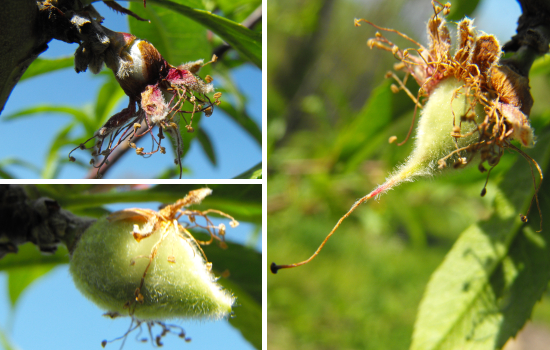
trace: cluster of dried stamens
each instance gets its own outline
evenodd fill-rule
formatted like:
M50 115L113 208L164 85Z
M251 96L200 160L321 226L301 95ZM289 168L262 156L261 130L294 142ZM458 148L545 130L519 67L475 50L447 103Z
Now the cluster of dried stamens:
M355 19L355 25L360 27L360 22L365 22L382 31L395 33L419 47L403 50L379 33L367 42L368 46L390 51L400 62L394 65L394 69L406 72L405 76L402 80L393 72L388 72L387 76L395 79L399 86L392 85L392 92L403 90L415 101L415 116L418 108L423 108L422 100L427 99L441 81L452 76L463 83L454 93L455 97L465 95L470 104L465 114L460 116L460 125L453 124L451 135L455 140L456 149L438 162L440 168L446 167L448 159L454 159L454 167L462 167L469 163L475 156L480 155L479 171L485 172L484 161L492 168L498 163L505 149L509 148L515 150L530 161L531 169L535 165L542 181L542 173L537 163L522 151L512 144L510 140L515 140L525 147L533 147L535 142L533 130L528 119L533 102L529 89L529 82L527 78L517 73L501 59L502 51L497 39L492 35L476 33L471 19L465 18L458 23L458 45L455 54L451 54L451 40L444 16L450 12L450 3L443 5L436 0L432 0L434 13L428 23L428 48L396 30L380 27L367 20ZM421 86L416 97L404 86L410 74ZM456 142L460 138L466 137L478 134L477 141L460 148ZM461 128L462 122L477 124L476 128L466 133L462 133ZM483 108L485 119L481 122L476 122L476 109ZM400 145L410 137L412 125L406 139Z
M219 105L221 93L214 93L212 101L207 94L214 92L210 75L203 80L196 73L205 65L217 61L215 54L210 62L205 63L201 60L184 64L177 67L170 65L160 54L152 44L127 33L112 32L103 27L103 31L107 33L108 41L106 48L98 54L93 53L90 43L83 42L75 54L75 65L77 72L84 71L89 67L96 74L104 63L113 71L118 82L129 98L129 106L115 114L91 137L70 152L69 159L75 161L71 154L77 149L93 149L91 163L98 171L98 176L101 167L108 162L108 157L123 143L136 150L136 154L146 157L158 152L165 154L166 150L162 145L165 134L169 134L173 142L176 155L175 162L180 167L180 179L182 172L181 158L183 153L183 143L180 131L180 116L184 121L187 132L194 132L192 124L194 115L203 111L206 117L212 115L214 105ZM147 151L142 147L137 147L134 141L147 134L151 135L152 143L151 149ZM87 148L87 143L95 138L95 143ZM104 156L98 164L95 158L100 156ZM153 133L154 127L158 127L158 134ZM189 120L185 119L185 114L190 114Z
M140 342L144 343L150 340L153 346L163 347L162 338L168 334L174 334L188 342L190 342L192 338L187 337L183 328L177 325L170 324L160 321L150 321L144 322L133 317L129 328L124 335L109 341L104 339L101 344L104 349L107 344L120 340L122 340L121 348L122 348L128 335L137 329L140 329L136 337ZM150 338L144 337L140 338L140 337L143 330L142 327L144 323L147 327ZM153 336L153 328L156 326L160 326L162 330L160 334ZM119 315L108 313L104 315L114 318Z

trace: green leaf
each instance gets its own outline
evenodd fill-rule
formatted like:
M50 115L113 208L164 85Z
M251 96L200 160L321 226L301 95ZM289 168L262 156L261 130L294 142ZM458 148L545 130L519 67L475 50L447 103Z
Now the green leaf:
M550 279L550 236L547 228L541 233L535 233L540 228L536 212L530 215L531 223L523 226L517 214L525 212L530 203L533 184L531 173L525 166L525 160L518 157L517 164L505 177L495 201L495 212L489 220L472 226L462 233L442 264L432 276L420 306L415 327L411 349L433 350L438 349L500 349L509 338L515 336L530 316L532 309L546 288ZM531 155L540 162L543 170L548 168L550 131L547 127ZM550 213L550 187L543 184L539 197L542 213Z
M42 172L42 178L46 179L50 179L57 178L58 173L60 169L59 165L63 160L68 161L66 154L64 158L60 159L61 156L59 152L58 152L60 148L68 144L73 145L71 140L68 135L76 124L72 122L68 124L57 133L47 155L46 162L44 168Z
M15 305L19 297L24 290L35 280L49 272L55 265L37 265L30 267L26 266L22 267L15 267L11 269L8 273L8 286L9 296L12 307Z
M63 57L54 59L50 59L40 58L35 59L22 76L20 80L21 81L44 74L74 66L74 59L73 55L68 57Z
M540 75L549 74L550 72L550 60L549 60L547 55L544 55L544 56L537 58L534 62L529 73L530 77L532 77Z
M207 155L212 164L215 165L217 164L217 161L215 153L210 138L206 132L201 128L199 130L198 128L197 138L202 148Z
M471 17L473 13L477 7L480 1L478 0L454 0L450 9L450 12L446 19L449 21L458 21L462 19L466 16Z
M31 199L37 199L44 196L57 199L58 197L62 197L66 195L78 193L84 193L90 191L101 189L103 185L99 184L84 183L82 184L29 184L25 185L25 189L27 193ZM105 185L109 187L112 185Z
M9 173L3 170L4 167L12 165L17 165L30 170L37 174L37 176L41 173L41 169L40 169L33 164L28 162L22 161L18 159L12 158L7 158L0 161L0 177L5 178L13 178L13 176Z
M64 106L38 105L39 106L30 107L8 115L3 118L6 120L12 120L33 116L38 114L39 115L43 113L60 113L72 115L75 119L84 124L91 118L80 109L72 108L74 107Z
M124 92L116 80L113 74L109 74L105 82L101 87L98 94L96 101L95 108L95 116L94 121L97 121L92 127L96 129L97 124L98 123L104 123L111 115L113 110L122 98L126 96Z
M262 163L260 162L250 169L241 174L234 178L237 179L261 179L262 177Z
M249 295L239 288L220 279L220 283L225 287L232 291L237 297L235 305L233 309L234 316L229 319L229 323L234 327L239 330L245 339L249 342L257 349L262 349L262 311L261 302L258 302L252 299Z
M180 173L178 168L174 167L169 167L161 172L157 177L159 179L171 179L176 178L178 177ZM191 172L192 171L184 166L182 168L182 174L190 174Z
M228 289L237 297L236 304L234 308L234 317L229 318L230 323L241 332L244 337L258 349L261 349L262 335L262 259L261 253L253 249L229 242L227 249L222 249L216 245L203 246L203 250L216 271L216 275L220 275L222 271L229 275L225 278L221 278L219 281L224 287ZM202 235L197 239L207 239L207 235Z
M202 247L208 259L212 264L217 273L220 274L225 271L228 275L227 279L232 283L239 285L241 289L247 293L254 301L261 304L262 298L262 257L261 253L251 248L236 243L226 242L228 246L227 249L223 249L216 245L207 245ZM208 240L209 235L193 233L197 239Z
M15 177L12 174L4 170L0 167L0 178L7 179L12 179Z
M223 13L225 17L233 20L240 23L244 21L255 9L262 6L262 0L217 0L216 4L220 9Z
M69 193L54 197L59 204L64 208L68 210L79 209L87 207L95 207L113 203L132 202L132 203L158 201L164 203L173 203L179 199L185 197L190 190L194 190L201 187L198 185L189 185L157 185L145 190L126 191L122 192L117 191L113 191L98 193ZM207 186L213 190L213 194L205 199L202 204L195 206L198 208L213 208L221 210L233 216L239 221L244 221L257 223L261 223L262 217L262 192L260 184L234 185L212 184ZM47 187L42 187L42 185L36 185L40 189L45 189L44 194L47 195Z
M68 253L65 247L60 246L55 254L48 256L42 255L32 243L27 243L18 247L19 251L14 254L9 254L0 260L0 271L6 271L8 274L8 288L11 305L14 306L22 292L35 280L48 272L54 267L60 264L68 263Z
M212 49L207 37L207 30L201 25L188 18L183 17L170 9L157 6L160 4L153 2L148 2L146 8L143 7L143 2L132 3L130 5L130 10L142 17L149 19L152 23L138 21L133 18L129 19L129 26L132 34L140 38L145 39L152 43L166 60L173 65L177 66L183 63L200 59L210 60ZM184 2L190 6L200 6L202 2L195 0ZM205 69L209 69L208 65Z
M10 341L6 333L1 329L0 330L0 344L3 348L5 350L15 350L17 349Z
M261 33L255 32L239 24L217 15L211 13L211 12L186 6L190 2L182 0L177 1L159 0L150 0L151 3L159 5L188 17L201 24L214 32L241 54L248 59L259 68L261 69L262 59L262 37ZM130 9L134 10L133 5Z
M213 194L205 199L197 208L215 208L223 211L233 216L236 220L257 223L261 223L262 209L262 188L261 184L230 185L216 184L211 184L207 186L213 190ZM158 185L148 190L148 195L161 198L165 196L167 199L161 201L169 203L185 196L189 190L197 189L198 185L180 185L176 186L170 185Z
M379 142L375 142L375 138L382 138L384 142L388 138L387 134L380 132L391 121L393 97L390 87L391 81L386 79L382 84L374 89L364 106L357 116L351 122L349 126L345 126L341 128L342 131L338 134L335 145L332 149L334 156L344 163L348 171L352 171L378 148Z
M42 255L32 243L28 243L18 246L19 251L15 254L8 254L1 259L0 260L0 271L5 271L10 272L20 268L26 268L31 269L35 267L46 266L55 266L61 264L69 263L69 258L67 249L63 246L60 246L54 255Z
M216 73L221 76L221 80L224 82L223 86L220 90L223 94L223 101L217 108L221 109L255 139L260 146L262 142L262 133L261 128L248 114L246 110L247 98L242 92L234 80L230 68L225 60L216 66Z

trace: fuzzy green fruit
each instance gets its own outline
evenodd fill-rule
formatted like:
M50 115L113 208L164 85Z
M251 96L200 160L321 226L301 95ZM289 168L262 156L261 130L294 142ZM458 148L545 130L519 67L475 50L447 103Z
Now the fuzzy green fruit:
M452 77L444 80L435 88L421 113L416 136L414 150L407 160L393 176L398 182L409 180L416 176L433 175L434 171L438 169L438 161L455 150L467 146L479 140L479 134L473 133L466 137L462 137L455 141L451 134L453 130L453 125L461 125L461 117L466 114L471 103L471 98L467 97L462 88L464 83ZM465 134L469 133L476 129L476 125L470 122L462 124L461 132ZM482 107L478 104L475 110L476 117L475 122L480 123L485 116Z
M142 321L151 321L178 318L199 318L218 319L228 315L235 299L215 282L215 278L197 248L195 242L181 234L171 221L164 229L156 230L149 236L138 241L133 236L135 224L145 231L148 225L142 220L129 219L110 221L103 217L85 232L79 240L71 258L70 270L76 286L86 297L111 314L130 315ZM139 288L154 248L158 242L158 248L145 275L143 285Z

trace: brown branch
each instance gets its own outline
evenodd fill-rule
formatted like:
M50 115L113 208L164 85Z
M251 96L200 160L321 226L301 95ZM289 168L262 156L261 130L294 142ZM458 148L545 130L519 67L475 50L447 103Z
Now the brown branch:
M47 44L51 39L41 27L37 20L39 16L38 15L36 0L3 0L0 15L0 59L0 115L4 108L5 104L13 89L30 64L37 58L39 54L47 49Z
M29 198L23 187L18 185L5 185L0 185L0 259L8 253L16 253L19 245L30 242L36 245L41 252L48 253L54 253L61 242L65 243L71 252L81 234L97 220L88 218L81 218L61 208L55 200L43 197L34 200Z
M30 64L43 52L48 48L48 44L53 38L69 43L80 43L87 40L92 44L99 42L104 42L106 37L97 21L101 17L91 5L83 6L79 0L3 0L0 15L0 63L0 112L2 111L11 92Z
M535 59L549 52L550 36L550 0L518 0L522 10L522 14L518 20L517 34L512 37L503 47L504 52L514 52L513 56L507 59L503 60L503 64L507 65L526 78Z

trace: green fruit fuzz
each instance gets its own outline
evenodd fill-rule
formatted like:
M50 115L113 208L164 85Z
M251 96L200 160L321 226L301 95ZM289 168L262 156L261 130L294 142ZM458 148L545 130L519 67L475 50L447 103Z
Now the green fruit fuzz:
M404 164L398 168L397 172L392 177L397 180L404 181L416 176L432 175L438 167L438 161L458 148L462 148L479 140L479 133L473 133L466 137L459 138L456 143L451 134L454 125L461 125L461 130L464 135L476 129L476 124L469 122L461 123L461 116L465 115L472 99L464 95L464 89L457 90L463 86L464 82L451 77L441 81L433 92L422 110L415 139L415 146L412 153ZM476 122L482 122L485 115L481 106L478 104L476 110ZM459 91L458 97L454 92Z
M221 289L194 242L178 233L173 224L169 225L164 238L158 246L158 250L147 271L143 285L139 291L143 297L143 303L136 301L136 290L139 286L154 246L161 238L162 230L157 231L137 243L132 234L135 223L143 229L143 221L121 220L110 222L104 218L97 222L82 235L71 257L70 270L77 288L89 299L108 312L123 315L130 315L142 321L154 321L177 318L196 318L219 319L228 315L235 299L226 291ZM128 309L128 302L132 303Z

